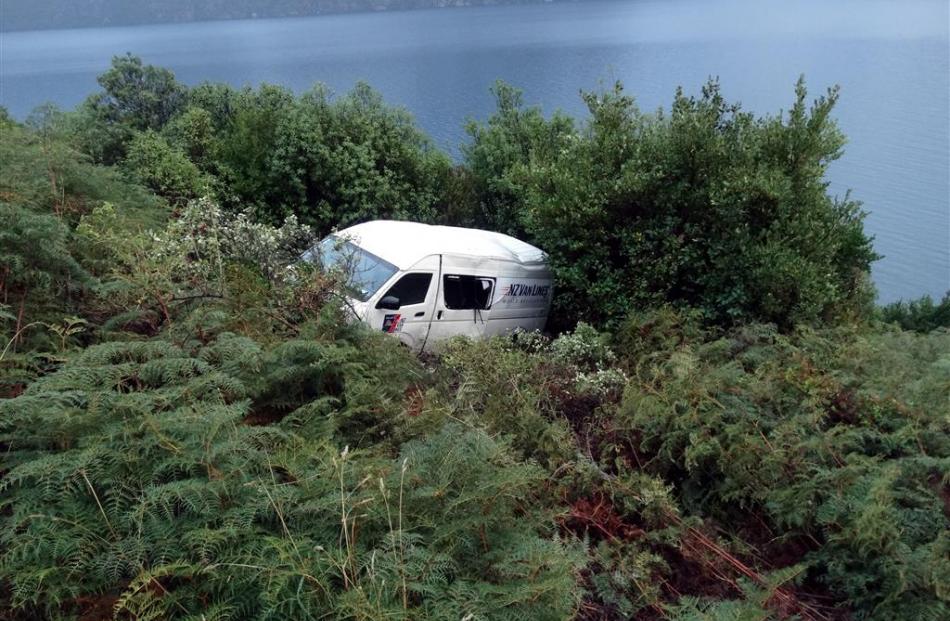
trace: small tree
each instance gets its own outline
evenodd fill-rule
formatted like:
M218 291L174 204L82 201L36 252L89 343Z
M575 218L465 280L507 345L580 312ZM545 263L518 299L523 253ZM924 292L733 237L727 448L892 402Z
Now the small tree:
M90 98L91 104L103 111L109 120L127 125L137 130L160 129L182 108L186 99L186 88L177 82L171 70L150 65L144 65L140 58L131 54L113 57L110 69L96 79L104 91Z
M134 131L159 130L179 112L186 103L187 88L175 80L174 75L170 70L143 64L141 58L127 54L114 57L110 69L98 77L98 82L104 90L89 97L74 117L75 131L85 150L98 161L109 164L119 161L123 156Z
M574 131L574 123L570 117L557 113L549 120L545 119L540 109L536 107L525 108L521 91L499 80L491 90L496 100L497 110L484 126L470 121L466 128L472 143L462 146L462 152L473 181L473 188L478 207L467 224L520 236L525 234L522 212L524 191L518 179L508 173L520 166L526 166L532 161L549 161L556 159L561 150L567 147Z
M570 323L580 318L600 324L618 321L635 308L668 304L700 308L709 321L724 323L756 319L789 326L797 322L812 322L862 309L868 298L867 278L870 264L876 257L863 228L859 202L828 196L825 175L828 164L839 156L844 140L830 116L838 95L835 88L809 106L803 81L796 86L796 101L787 115L758 118L725 101L716 82L708 83L698 98L677 93L670 114L643 115L618 83L611 91L583 95L592 116L581 132L572 136L558 153L534 149L524 165L512 167L503 178L522 184L525 195L521 218L530 239L549 252L560 290L557 299L561 318Z
M214 144L215 161L210 165L222 182L221 199L228 206L253 205L259 218L275 224L291 213L320 233L370 218L385 218L433 221L452 165L445 155L433 149L405 111L387 106L378 93L361 83L349 94L334 100L327 89L319 86L298 98L285 88L269 85L237 92L206 85L196 88L191 103L222 119L216 129Z

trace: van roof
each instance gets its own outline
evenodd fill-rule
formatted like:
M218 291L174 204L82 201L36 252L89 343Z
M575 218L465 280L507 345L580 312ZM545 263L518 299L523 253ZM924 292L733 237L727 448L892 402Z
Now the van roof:
M491 258L523 264L545 264L546 254L536 247L504 234L476 229L424 224L414 222L377 220L356 225L337 232L336 236L349 240L368 251L404 270L409 268L425 257L436 254L449 255L462 255Z

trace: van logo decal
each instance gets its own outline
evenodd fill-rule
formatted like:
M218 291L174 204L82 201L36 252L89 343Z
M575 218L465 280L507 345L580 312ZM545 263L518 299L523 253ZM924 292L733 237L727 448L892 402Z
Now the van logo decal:
M389 314L385 315L382 327L382 331L389 333L394 333L400 331L404 322L400 314Z
M514 298L523 297L547 297L550 289L550 285L533 285L514 283L501 289L502 297L510 297Z

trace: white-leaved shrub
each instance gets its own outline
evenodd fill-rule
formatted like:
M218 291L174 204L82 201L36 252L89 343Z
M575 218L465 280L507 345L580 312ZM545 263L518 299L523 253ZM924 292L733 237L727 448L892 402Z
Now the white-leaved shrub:
M616 365L616 356L607 343L606 336L588 324L580 321L573 332L565 333L550 342L550 352L553 360L575 370L575 383L577 391L583 393L592 393L603 396L621 391L628 378Z
M288 216L279 228L255 221L248 212L231 213L223 210L210 198L202 198L191 202L169 226L157 236L156 253L162 257L174 256L183 259L187 269L216 270L223 261L242 262L256 267L271 281L281 281L287 273L287 267L294 262L313 240L313 233L309 226L300 224L294 215Z

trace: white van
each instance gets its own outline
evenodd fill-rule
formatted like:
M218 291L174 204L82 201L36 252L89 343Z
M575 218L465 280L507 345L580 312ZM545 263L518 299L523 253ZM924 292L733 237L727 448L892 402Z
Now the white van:
M351 227L327 237L304 255L305 260L319 263L327 268L340 267L349 275L351 296L347 302L358 318L369 326L397 336L408 346L417 351L431 350L440 341L456 335L463 335L475 338L505 333L518 328L529 331L543 329L550 309L553 285L545 253L535 247L504 234L472 229L396 221L372 221Z

